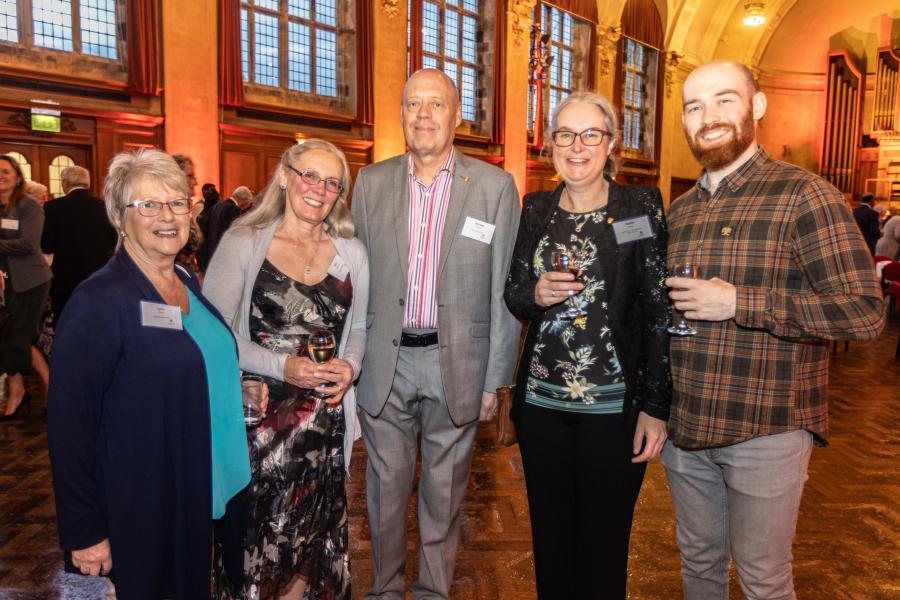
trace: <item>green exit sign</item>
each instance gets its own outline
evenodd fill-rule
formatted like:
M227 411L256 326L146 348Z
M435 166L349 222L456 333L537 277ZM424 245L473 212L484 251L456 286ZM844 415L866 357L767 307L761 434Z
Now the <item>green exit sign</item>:
M33 131L54 132L61 132L61 119L59 115L46 114L38 113L33 111L31 115L31 128Z

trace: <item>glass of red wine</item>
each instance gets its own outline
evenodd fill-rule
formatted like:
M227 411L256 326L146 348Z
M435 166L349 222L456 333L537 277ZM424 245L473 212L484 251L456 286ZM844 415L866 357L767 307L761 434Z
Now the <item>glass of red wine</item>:
M572 254L560 251L556 251L551 253L551 260L554 271L559 272L567 272L573 274L577 280L581 273L581 269ZM586 316L586 312L576 304L574 296L571 292L568 298L569 308L561 314L564 318L574 320Z
M308 357L316 364L324 364L330 361L336 355L336 343L334 335L330 329L322 327L313 330L309 335L306 347ZM326 398L330 396L321 392L317 394L321 398Z

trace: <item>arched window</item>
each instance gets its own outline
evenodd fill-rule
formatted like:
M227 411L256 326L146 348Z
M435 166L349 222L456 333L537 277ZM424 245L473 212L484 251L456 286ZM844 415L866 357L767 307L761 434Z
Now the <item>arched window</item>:
M75 161L67 155L62 154L54 157L49 164L49 192L52 198L55 198L64 195L61 183L61 171L67 167L75 165Z
M0 0L0 41L16 43L29 47L42 48L79 53L114 60L119 58L117 31L118 22L124 21L124 15L118 15L116 0Z
M22 171L25 180L32 180L32 172L31 165L28 161L26 157L20 153L12 151L5 154L16 161Z
M494 75L494 68L489 56L493 55L494 0L427 0L423 2L408 0L409 38L409 73L424 68L440 69L455 82L460 96L460 107L463 120L470 133L478 135L489 135L491 128L490 86Z

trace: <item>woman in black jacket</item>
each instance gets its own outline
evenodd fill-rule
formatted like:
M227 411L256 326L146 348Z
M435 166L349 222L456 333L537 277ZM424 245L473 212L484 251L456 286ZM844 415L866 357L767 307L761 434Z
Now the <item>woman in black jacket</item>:
M509 309L519 318L530 322L517 376L513 412L522 456L531 515L538 597L542 600L580 598L625 598L628 545L633 512L648 461L658 455L665 440L671 390L666 329L671 318L666 291L666 229L660 192L656 188L618 185L612 179L616 167L611 155L617 144L617 120L611 104L597 93L583 92L570 95L553 111L549 138L554 164L563 182L553 192L536 192L526 195L505 297ZM561 273L562 263L567 259L571 269Z

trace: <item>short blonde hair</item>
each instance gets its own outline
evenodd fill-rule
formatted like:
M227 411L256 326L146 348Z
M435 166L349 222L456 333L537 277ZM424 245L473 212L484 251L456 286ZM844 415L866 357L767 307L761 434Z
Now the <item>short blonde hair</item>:
M342 167L341 183L343 188L332 209L325 219L329 237L352 238L356 232L346 200L351 185L349 165L343 152L332 143L319 139L309 139L291 146L283 152L281 159L255 208L234 222L234 226L242 226L261 229L283 218L287 199L287 190L280 186L280 178L283 174L288 180L298 176L286 167L294 165L304 153L311 151L318 150L330 153L338 158Z
M189 197L190 191L186 177L172 157L161 150L150 148L141 148L131 152L123 152L114 156L110 163L104 185L104 199L108 216L115 229L122 230L126 206L133 198L136 183L141 180L148 180L156 183L162 187Z
M606 121L606 127L610 134L609 146L616 145L611 147L604 168L604 174L612 179L618 170L618 160L617 151L619 147L619 125L615 110L612 104L604 95L592 90L586 90L571 93L556 106L552 112L550 119L550 129L544 132L544 147L552 153L552 132L556 131L558 126L558 118L563 109L574 103L582 103L595 106L600 109Z

